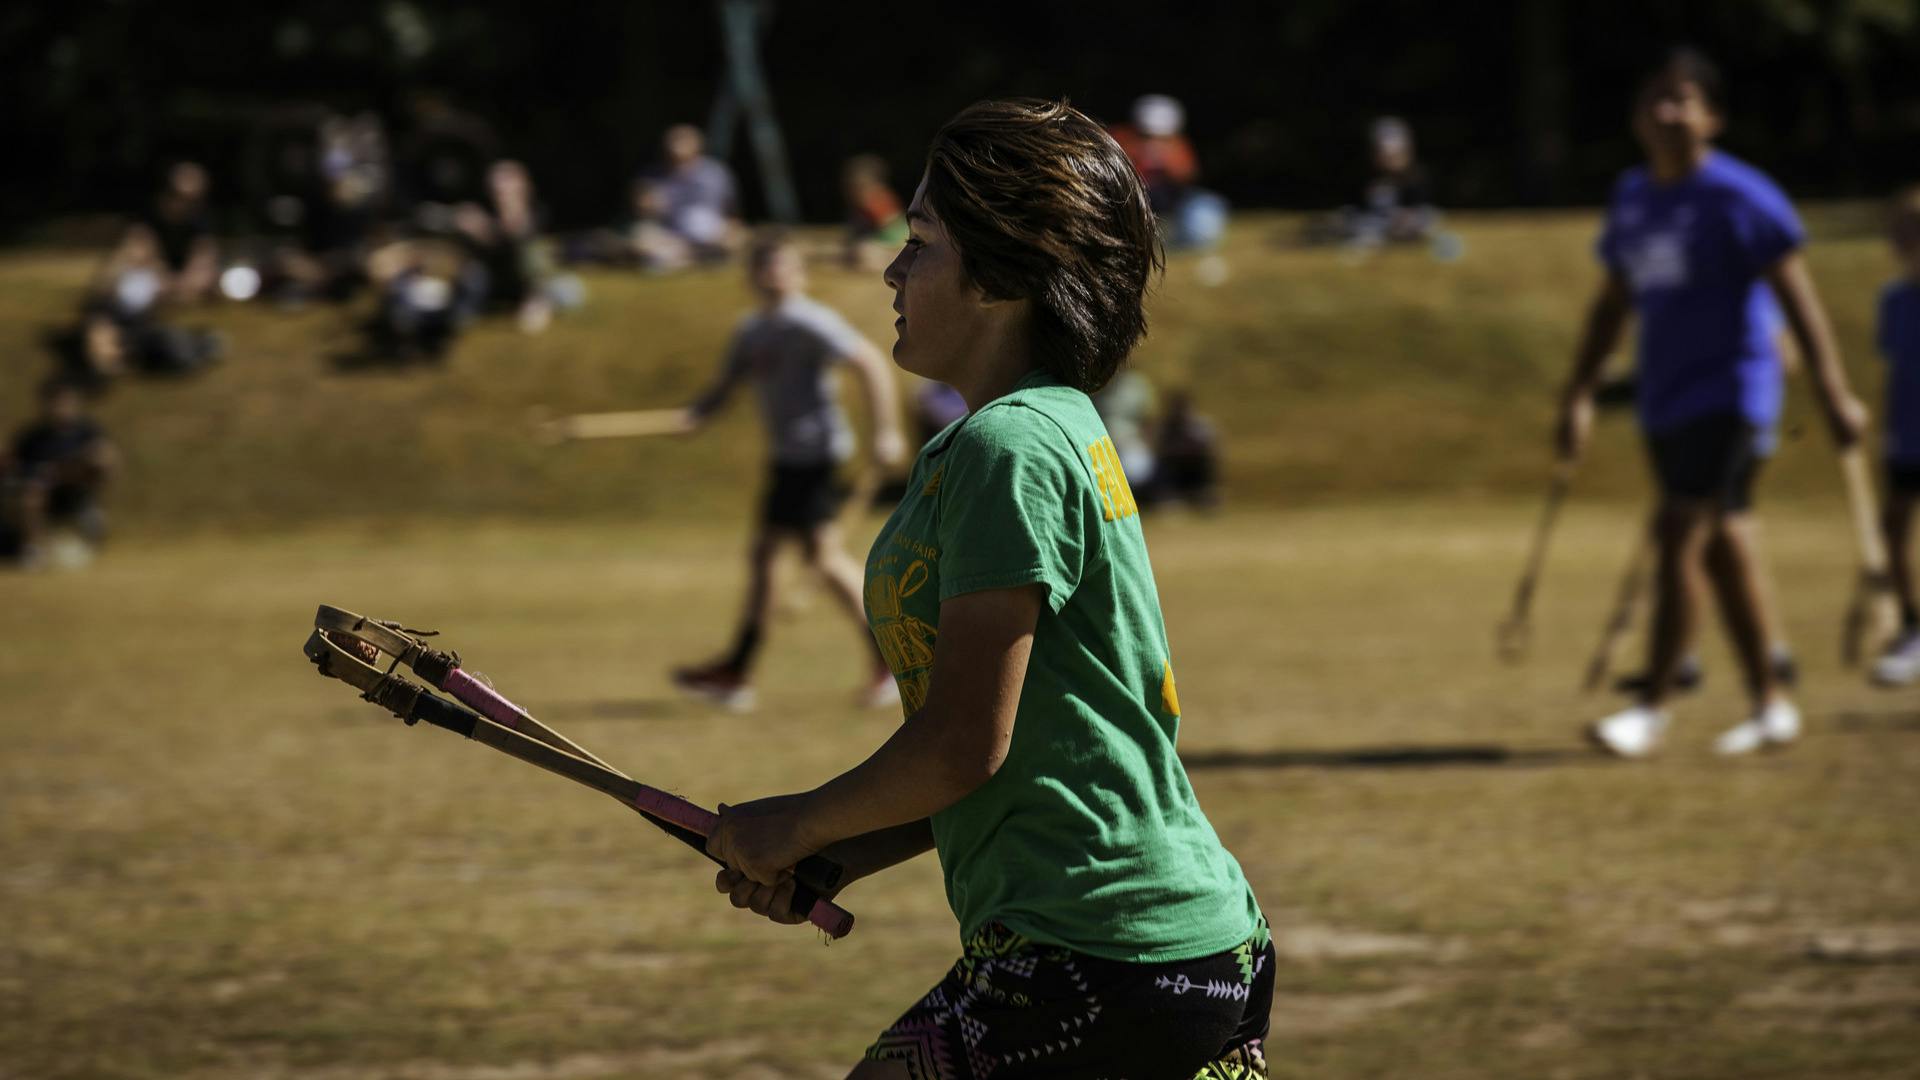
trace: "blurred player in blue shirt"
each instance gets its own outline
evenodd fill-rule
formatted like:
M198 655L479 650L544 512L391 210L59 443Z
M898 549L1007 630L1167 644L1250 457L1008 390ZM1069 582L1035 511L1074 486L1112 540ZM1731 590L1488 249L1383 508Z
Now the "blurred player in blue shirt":
M1696 631L1701 595L1711 581L1747 681L1752 710L1715 741L1716 752L1735 755L1796 739L1801 720L1768 662L1767 627L1771 624L1749 507L1762 437L1778 423L1784 382L1768 294L1771 290L1802 354L1837 444L1853 445L1865 430L1865 412L1846 381L1825 315L1800 252L1806 235L1788 199L1766 175L1712 146L1724 123L1721 81L1713 63L1690 49L1675 49L1661 56L1638 85L1632 125L1648 162L1623 174L1613 193L1598 249L1607 277L1591 309L1561 406L1557 437L1563 458L1578 458L1592 429L1593 391L1630 312L1640 317L1637 411L1661 496L1653 527L1658 548L1657 601L1649 642L1648 679L1635 705L1588 727L1597 745L1620 756L1641 757L1657 748L1671 720L1665 702Z
M1920 185L1903 192L1895 201L1889 234L1902 274L1881 294L1876 327L1877 346L1887 363L1886 390L1886 463L1888 491L1884 525L1893 583L1900 597L1903 630L1874 666L1874 680L1884 685L1906 685L1920 678L1920 606L1916 606L1914 578L1908 549L1914 509L1920 501L1920 189Z

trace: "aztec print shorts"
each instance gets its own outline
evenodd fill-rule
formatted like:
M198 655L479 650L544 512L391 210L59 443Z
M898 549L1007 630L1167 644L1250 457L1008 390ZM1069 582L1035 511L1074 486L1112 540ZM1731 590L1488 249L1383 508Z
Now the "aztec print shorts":
M964 955L939 984L895 1023L866 1051L867 1060L905 1062L914 1080L1008 1080L1033 1077L1087 1080L1264 1080L1268 1074L1263 1052L1274 979L1274 952L1264 919L1251 938L1231 950L1193 960L1143 964L1106 960L1031 941L993 922L965 942Z

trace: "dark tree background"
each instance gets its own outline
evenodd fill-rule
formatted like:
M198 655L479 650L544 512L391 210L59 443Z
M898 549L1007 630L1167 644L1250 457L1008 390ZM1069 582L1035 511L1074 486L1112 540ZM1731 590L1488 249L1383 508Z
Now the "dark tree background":
M1000 2L925 4L855 0L783 0L771 5L764 59L806 217L836 219L838 162L854 151L882 153L908 186L929 133L961 104L986 95L1065 95L1103 119L1123 119L1135 95L1159 90L1182 98L1209 183L1241 205L1320 207L1349 199L1362 174L1366 122L1384 111L1410 119L1446 203L1463 206L1593 204L1635 152L1624 126L1633 74L1658 43L1687 40L1723 63L1732 102L1727 147L1764 165L1799 195L1875 195L1920 177L1920 0L1486 0L1300 0L1252 3ZM0 18L0 86L4 87L6 165L0 183L0 226L12 230L56 216L134 206L167 157L190 154L210 163L224 204L237 205L247 136L277 110L302 105L400 115L411 96L429 90L492 122L506 153L527 160L562 225L614 218L631 172L652 157L662 126L680 119L704 124L723 74L719 20L710 0L514 3L497 0L287 0L265 3L67 0L8 5ZM749 210L760 202L744 137L730 156L746 181Z

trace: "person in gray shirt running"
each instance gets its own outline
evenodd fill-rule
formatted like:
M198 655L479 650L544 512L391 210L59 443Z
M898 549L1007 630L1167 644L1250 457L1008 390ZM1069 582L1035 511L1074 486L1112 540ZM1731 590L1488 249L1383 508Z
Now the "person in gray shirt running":
M835 369L844 363L858 373L876 432L871 450L875 468L897 468L906 451L897 421L893 368L880 351L833 310L805 295L806 273L801 251L784 234L768 233L756 239L749 252L748 277L760 306L737 327L716 382L687 409L689 430L696 430L722 407L742 382L753 381L769 437L770 473L750 558L749 589L740 629L728 653L712 663L676 668L671 675L677 687L737 711L752 708L751 670L773 607L773 564L782 546L797 541L806 560L844 610L862 642L867 665L862 700L875 706L897 703L897 687L868 630L862 599L862 568L844 549L836 518L846 492L839 479L840 468L855 452L855 436L837 400Z

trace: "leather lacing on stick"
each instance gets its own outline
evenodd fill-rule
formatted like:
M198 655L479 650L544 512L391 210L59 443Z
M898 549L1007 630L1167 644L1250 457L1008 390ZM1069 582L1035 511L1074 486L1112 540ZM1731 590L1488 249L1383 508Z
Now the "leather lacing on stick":
M339 679L362 691L359 695L412 725L422 720L609 795L706 858L719 862L706 848L705 838L716 816L671 793L634 780L546 726L496 692L484 677L461 669L458 652L429 649L419 638L431 633L321 605L305 653L323 675ZM845 868L815 854L796 864L792 910L825 933L828 940L846 935L853 927L853 915L820 896L837 891ZM446 701L398 672L405 665L454 697ZM378 663L383 654L391 658L385 666Z

